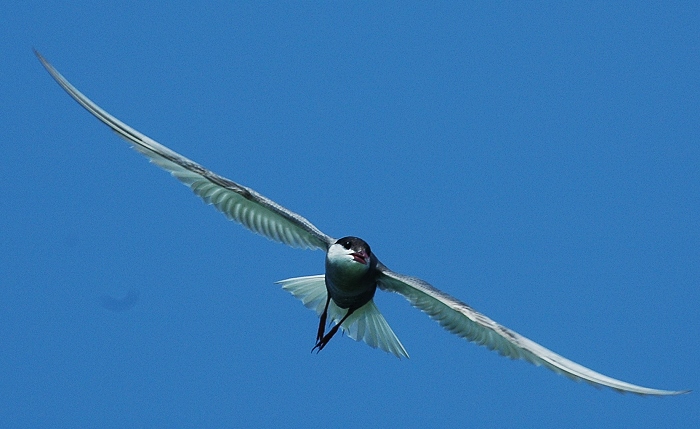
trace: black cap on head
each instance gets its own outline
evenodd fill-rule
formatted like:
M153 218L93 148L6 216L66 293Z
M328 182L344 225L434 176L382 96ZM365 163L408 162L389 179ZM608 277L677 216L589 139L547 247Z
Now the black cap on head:
M369 245L363 240L357 237L347 236L349 237L344 237L337 240L336 243L342 245L346 249L350 250L350 249L358 251L363 250L369 255L371 254L371 250Z

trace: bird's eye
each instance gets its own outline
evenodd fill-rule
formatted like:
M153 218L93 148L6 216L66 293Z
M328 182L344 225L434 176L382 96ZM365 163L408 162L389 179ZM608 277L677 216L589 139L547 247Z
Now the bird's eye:
M346 241L342 243L342 245L345 249L349 250L351 248L351 244L350 241Z

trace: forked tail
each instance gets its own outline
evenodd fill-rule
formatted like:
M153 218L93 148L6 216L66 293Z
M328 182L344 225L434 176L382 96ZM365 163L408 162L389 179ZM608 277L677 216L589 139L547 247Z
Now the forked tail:
M357 310L341 325L341 329L351 338L357 341L363 341L373 348L379 348L400 358L409 356L405 349L372 300ZM323 312L327 295L324 275L315 275L282 280L277 282L283 289L288 291L297 298L308 308L314 311L319 317ZM348 311L340 308L331 300L328 310L329 318L337 323Z

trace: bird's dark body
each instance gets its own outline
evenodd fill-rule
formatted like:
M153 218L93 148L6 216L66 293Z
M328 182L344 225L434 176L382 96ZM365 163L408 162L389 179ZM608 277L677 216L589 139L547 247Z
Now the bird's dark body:
M377 274L376 269L377 263L377 259L371 252L369 245L362 239L355 237L346 237L338 240L338 243L344 243L354 250L362 251L366 252L370 259L369 269L359 272L348 267L333 263L327 255L325 262L325 281L328 294L337 306L344 309L355 310L360 308L368 302L374 297L377 287Z
M353 278L351 275L345 278L341 275L333 275L333 271L328 269L328 260L326 263L325 284L329 295L337 306L344 309L358 309L367 303L374 297L377 287L376 274L374 270L376 266L376 259L372 257L372 266L365 274L358 278Z

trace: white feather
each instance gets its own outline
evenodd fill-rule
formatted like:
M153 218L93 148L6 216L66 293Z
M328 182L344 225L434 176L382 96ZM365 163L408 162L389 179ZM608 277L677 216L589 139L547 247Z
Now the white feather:
M230 219L267 238L295 247L326 250L336 240L323 233L305 218L281 206L251 189L230 180L213 172L166 147L122 122L101 108L79 91L69 82L36 51L37 56L47 70L62 88L74 99L98 119L131 144L139 152L144 155L153 163L167 171L190 188L207 203L213 205Z
M379 348L400 358L409 356L405 349L372 300L371 300L356 311L341 325L341 329L351 338L357 341L363 341L373 348ZM285 290L289 291L292 295L301 300L306 307L316 312L318 316L322 315L325 306L327 295L324 275L315 275L282 280L277 282ZM328 310L328 317L336 323L343 318L348 311L339 307L331 300Z
M393 272L380 263L377 268L381 273L378 280L380 289L401 294L414 306L425 312L447 330L467 340L486 347L512 359L522 359L536 365L542 365L553 371L578 381L585 381L596 386L606 386L621 392L630 392L642 395L678 395L689 391L672 391L648 388L621 381L594 371L561 356L525 337L499 324L453 297L435 288L423 280Z

